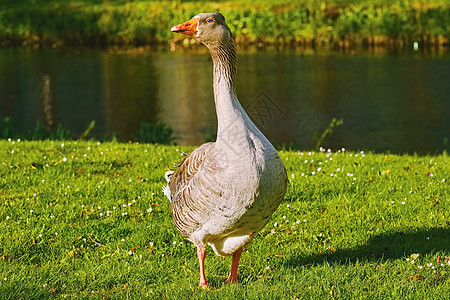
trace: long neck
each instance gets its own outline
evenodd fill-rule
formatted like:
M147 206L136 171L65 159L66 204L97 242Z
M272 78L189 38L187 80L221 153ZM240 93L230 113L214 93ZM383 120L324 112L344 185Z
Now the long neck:
M218 124L217 141L223 141L227 143L239 142L235 139L239 136L243 137L250 126L256 128L250 120L247 114L239 102L234 91L234 80L236 73L236 68L237 62L234 42L231 40L227 43L220 43L213 46L209 46L213 62L214 68L213 79L214 95Z
M234 90L233 89L234 81L236 73L236 69L237 63L235 45L232 39L227 43L220 43L216 45L209 47L213 62L214 66L214 92L217 97L217 93L216 89L218 86L219 81L225 81L230 91Z

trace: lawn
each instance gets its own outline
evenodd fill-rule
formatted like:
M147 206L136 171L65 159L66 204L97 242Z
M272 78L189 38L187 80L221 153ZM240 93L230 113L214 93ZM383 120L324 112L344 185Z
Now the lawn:
M181 153L192 151L192 147L88 141L0 141L0 299L80 298L85 299L312 299L448 299L450 292L450 198L449 194L450 160L446 154L427 156L380 154L348 151L279 151L288 171L289 185L286 197L267 225L243 253L237 284L224 285L232 259L216 257L209 248L206 260L206 275L212 286L207 290L198 289L198 266L196 251L192 244L178 235L172 223L169 201L163 196L164 172L182 159Z

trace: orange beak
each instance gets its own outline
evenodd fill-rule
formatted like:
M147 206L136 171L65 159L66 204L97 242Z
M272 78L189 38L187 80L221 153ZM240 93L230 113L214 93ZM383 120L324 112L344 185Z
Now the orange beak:
M177 25L172 27L171 31L174 32L182 33L186 35L190 35L193 36L197 35L198 30L197 29L199 18L200 17L195 17L190 20L181 24Z

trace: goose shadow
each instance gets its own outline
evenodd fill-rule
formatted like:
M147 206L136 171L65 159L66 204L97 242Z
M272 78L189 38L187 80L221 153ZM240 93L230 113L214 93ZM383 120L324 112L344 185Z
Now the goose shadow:
M415 252L423 256L429 254L449 255L450 247L450 228L444 228L419 229L408 231L401 231L390 233L384 233L370 237L368 240L362 242L357 246L345 249L337 249L332 253L327 253L312 255L296 255L287 258L284 264L287 267L297 267L302 265L321 264L325 261L330 263L345 264L366 261L393 260L407 257Z

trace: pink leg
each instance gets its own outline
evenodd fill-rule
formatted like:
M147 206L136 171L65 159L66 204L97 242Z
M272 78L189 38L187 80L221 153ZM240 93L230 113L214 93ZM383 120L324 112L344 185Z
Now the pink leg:
M243 249L241 248L237 250L237 251L233 253L233 257L231 269L230 273L226 281L225 282L226 284L232 282L236 282L237 280L237 274L239 262Z
M199 261L200 271L200 278L199 287L206 289L208 284L205 275L204 267L204 263L206 252L206 247L204 246L199 245L197 248L197 253Z

